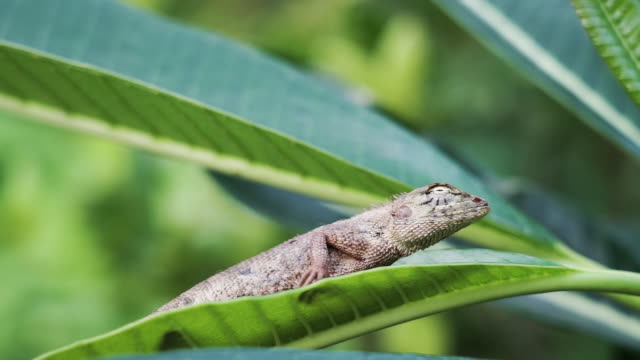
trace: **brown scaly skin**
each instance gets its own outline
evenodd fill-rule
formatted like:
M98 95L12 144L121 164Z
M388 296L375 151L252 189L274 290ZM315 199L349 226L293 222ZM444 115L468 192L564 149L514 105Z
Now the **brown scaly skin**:
M390 265L398 259L430 246L486 215L490 211L487 202L445 183L435 183L398 196L392 201L364 212L351 218L325 225L291 239L277 246L227 269L201 282L157 310L153 314L200 303L221 301L246 296L265 295L307 285L326 277L332 277L381 266Z

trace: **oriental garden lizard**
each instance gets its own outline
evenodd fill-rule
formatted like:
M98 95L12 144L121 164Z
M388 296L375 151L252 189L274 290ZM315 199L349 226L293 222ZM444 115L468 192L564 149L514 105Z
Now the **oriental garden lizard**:
M157 310L150 315L201 303L221 301L247 296L265 295L307 285L324 278L342 275L376 267L390 265L398 259L430 246L486 215L489 211L487 201L444 183L435 183L397 196L391 201L352 217L319 227L311 231L292 238L266 251L214 275L191 288Z

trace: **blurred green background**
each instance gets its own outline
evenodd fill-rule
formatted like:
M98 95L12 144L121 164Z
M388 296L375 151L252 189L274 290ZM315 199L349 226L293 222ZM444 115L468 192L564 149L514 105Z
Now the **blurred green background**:
M224 193L201 168L132 150L104 140L41 125L0 113L0 271L4 280L0 305L0 317L6 326L0 327L0 359L25 359L76 340L104 332L143 316L201 279L292 236L295 232L256 214ZM348 86L355 100L374 105L495 180L505 193L517 191L518 184L531 184L585 214L628 225L640 216L640 192L629 193L617 189L635 189L640 175L639 164L573 116L474 40L428 1L318 0L303 1L263 0L221 1L187 0L129 0L132 4L184 23L214 31L256 47L317 74L322 80ZM335 346L344 349L528 359L593 359L622 358L626 351L588 335L549 326L491 305L477 305L397 326Z

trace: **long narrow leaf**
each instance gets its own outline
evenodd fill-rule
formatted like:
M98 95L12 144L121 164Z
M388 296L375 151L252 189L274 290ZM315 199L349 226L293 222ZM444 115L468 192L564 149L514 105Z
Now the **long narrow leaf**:
M437 181L449 182L467 191L486 198L493 209L486 219L459 234L482 245L566 261L581 262L581 258L564 246L543 228L526 218L433 146L370 110L354 105L333 89L270 58L216 36L177 25L111 1L87 0L2 0L0 19L0 108L53 124L104 136L153 151L186 159L217 170L318 197L357 206L368 206L396 193Z
M640 350L640 318L636 315L620 309L612 305L610 301L602 298L595 298L589 294L570 292L554 292L548 293L509 298L498 301L494 304L502 309L507 309L521 313L554 327L569 329L577 329L596 338L605 340L629 348Z
M569 1L565 0L546 0L524 1L502 0L434 0L438 5L492 50L595 129L605 135L613 142L636 156L640 156L640 111L610 72L581 26Z
M444 310L494 299L524 294L562 290L589 290L618 292L640 295L640 275L615 271L589 271L566 267L547 261L522 255L482 250L445 250L431 252L420 258L421 264L380 268L322 281L310 286L268 296L241 298L233 301L198 305L144 319L99 337L82 341L43 356L38 359L85 359L101 355L137 352L153 352L180 347L211 347L240 346L317 348L333 344L368 332Z
M640 2L636 0L610 0L606 1L588 0L573 0L573 3L582 22L600 53L616 76L636 103L640 106Z
M495 303L497 305L526 313L545 323L572 328L629 347L640 348L640 318L629 314L613 304L586 294L574 293L554 293L512 298ZM323 223L328 223L339 219L349 213L341 209L332 209L319 200L261 184L251 182L234 177L215 175L218 182L230 193L250 207L268 216L301 232L310 230ZM577 218L576 214L567 213L567 208L560 203L552 201L548 195L539 190L533 191L532 187L526 187L526 193L520 193L518 204L522 204L524 195L536 201L536 206L527 203L527 210L546 214L548 219L567 218L572 225L566 231L572 235L571 241L581 241L581 245L589 242L598 243L598 236L613 237L617 234L610 234L601 229L594 231L600 223ZM399 260L396 265L419 263L424 253L419 253L407 258ZM588 224L589 228L579 228ZM626 251L632 256L633 251ZM557 311L549 311L550 307ZM602 249L601 243L597 248Z

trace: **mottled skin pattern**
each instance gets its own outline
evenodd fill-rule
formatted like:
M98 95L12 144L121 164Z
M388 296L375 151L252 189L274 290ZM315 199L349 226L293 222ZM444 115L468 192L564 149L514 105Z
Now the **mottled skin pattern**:
M490 211L487 202L445 183L436 183L395 197L393 201L371 209L351 218L325 225L291 239L277 246L227 269L201 282L157 310L153 314L200 303L227 300L245 296L265 295L306 285L326 277L332 277L381 266L389 265L398 259L430 246L486 215Z

